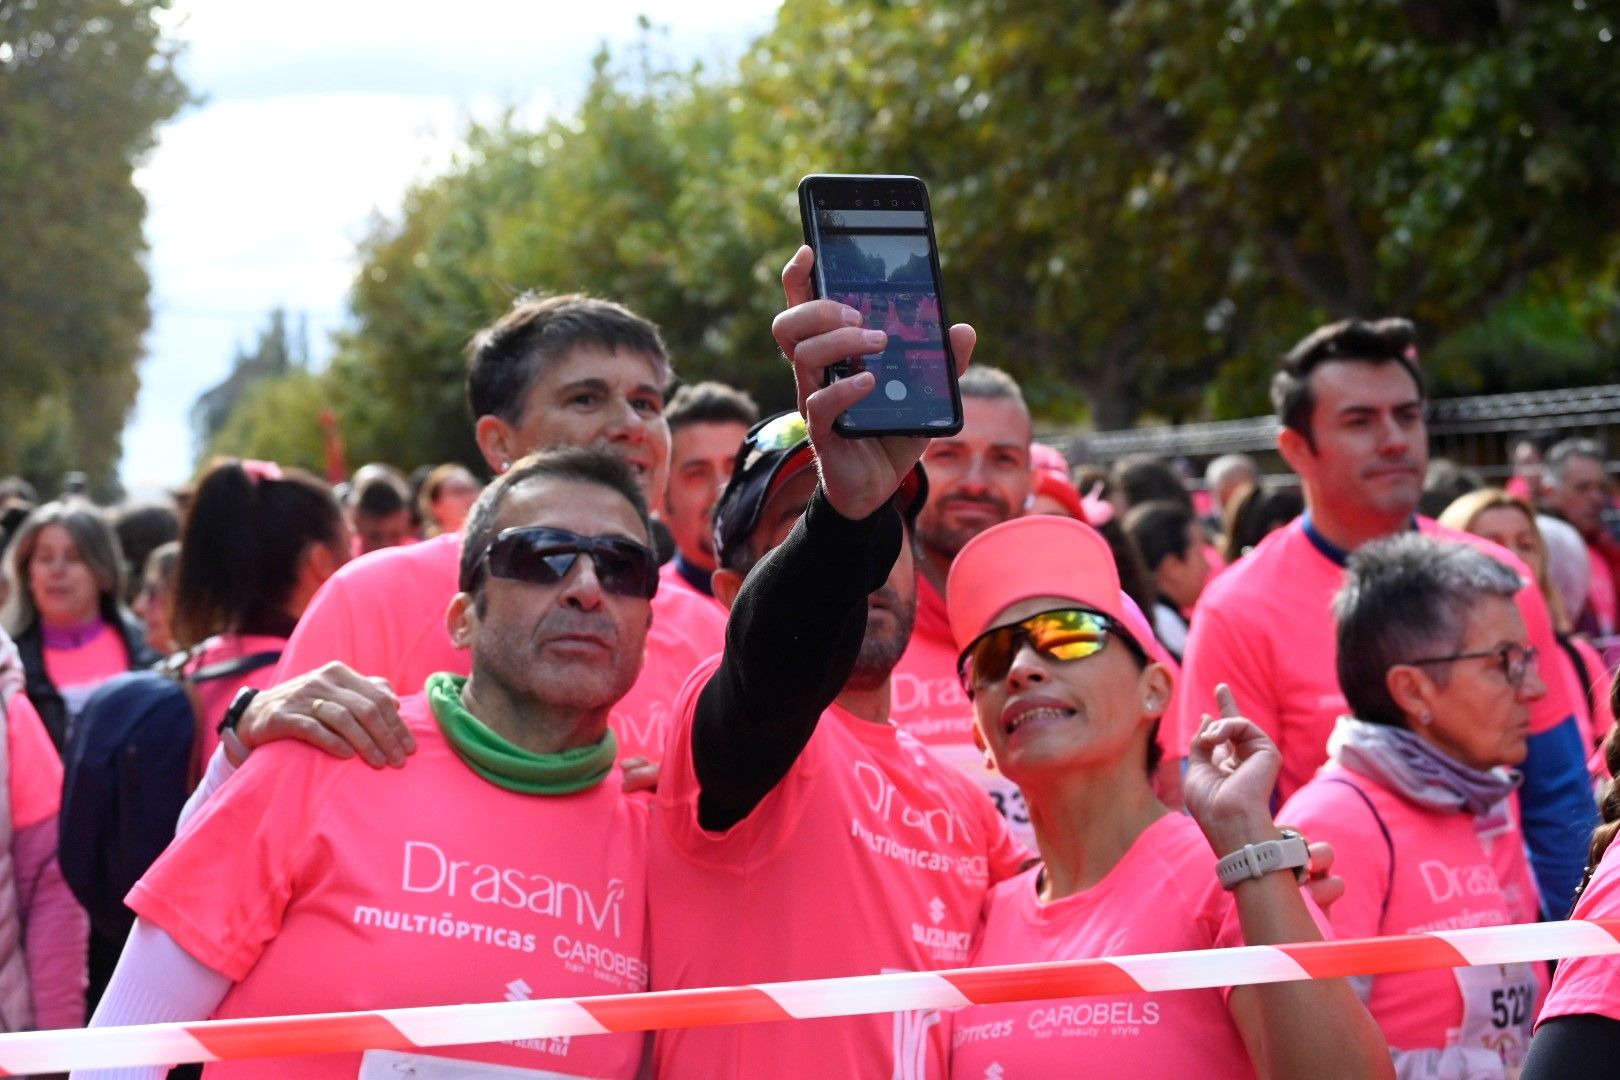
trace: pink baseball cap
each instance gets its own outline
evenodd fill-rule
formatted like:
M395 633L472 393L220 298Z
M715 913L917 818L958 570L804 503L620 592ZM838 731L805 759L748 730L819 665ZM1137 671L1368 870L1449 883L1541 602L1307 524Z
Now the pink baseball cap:
M948 575L946 594L949 619L956 648L961 651L996 624L995 618L1010 605L1036 597L1055 596L1107 615L1119 622L1143 650L1154 654L1156 643L1141 612L1123 595L1112 553L1106 540L1094 529L1079 521L1050 514L1019 518L991 527L968 542L955 557Z

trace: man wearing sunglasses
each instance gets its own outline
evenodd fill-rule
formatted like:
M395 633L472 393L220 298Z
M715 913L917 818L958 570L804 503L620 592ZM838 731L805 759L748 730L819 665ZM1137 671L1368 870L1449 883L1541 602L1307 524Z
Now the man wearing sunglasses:
M468 518L457 564L459 590L448 604L447 634L471 655L470 674L436 673L398 708L419 747L408 770L377 770L287 741L255 752L136 885L128 901L140 918L94 1021L97 1026L636 992L648 987L645 935L646 808L621 788L610 711L638 679L658 576L645 498L621 459L599 451L571 448L538 453L518 462L483 492ZM632 1034L472 1046L433 1054L555 1074L627 1078L639 1075L644 1037ZM359 1054L242 1062L214 1067L223 1076L355 1077ZM415 1059L408 1071L422 1077L463 1075L451 1065ZM163 1069L118 1070L120 1080L157 1080Z
M673 378L658 328L620 304L574 295L520 299L510 312L476 334L469 347L468 395L477 442L490 468L498 475L527 453L551 446L586 446L604 449L627 464L651 507L662 505L669 468L671 438L663 414L665 388ZM281 680L313 673L256 699L244 694L230 714L245 747L290 734L344 753L350 743L375 765L403 764L411 743L409 732L397 726L393 695L360 675L384 678L398 694L415 693L432 671L467 672L467 656L445 632L443 613L455 589L461 534L453 533L355 560L325 584L303 616L280 661ZM710 601L686 589L664 589L653 599L654 620L640 680L615 708L612 721L623 757L656 760L663 746L671 702L694 667L720 648L725 618Z
M803 248L782 275L790 307L775 320L776 339L793 362L801 412L772 418L750 429L716 513L716 595L730 605L726 652L701 669L682 693L655 800L648 878L654 987L691 987L947 967L967 962L986 887L1016 871L1026 855L974 783L890 722L890 673L906 646L915 609L915 569L908 530L927 488L917 464L924 440L897 437L845 440L831 430L835 417L874 386L869 373L822 387L824 368L839 358L881 350L885 334L861 329L859 313L831 300L810 299L811 250ZM948 1027L934 1010L791 1024L744 1025L663 1032L654 1044L658 1073L663 1078L884 1076L914 1080L945 1075ZM970 328L951 328L955 356L965 366L974 341Z
M1230 683L1246 714L1274 740L1284 760L1276 794L1284 800L1306 782L1326 760L1328 735L1348 707L1337 677L1332 598L1344 582L1347 557L1368 542L1409 530L1476 546L1519 571L1525 582L1515 598L1532 648L1549 657L1559 650L1545 603L1531 576L1513 555L1479 537L1450 530L1416 514L1428 457L1424 395L1412 324L1403 319L1349 320L1317 329L1282 359L1271 393L1280 422L1277 448L1302 481L1308 510L1210 583L1198 602L1175 706L1166 722L1184 755L1205 713L1214 713L1214 686ZM1596 822L1581 736L1564 686L1556 680L1532 707L1530 747L1520 796L1523 824L1546 911L1555 918L1566 915L1583 868L1585 839Z

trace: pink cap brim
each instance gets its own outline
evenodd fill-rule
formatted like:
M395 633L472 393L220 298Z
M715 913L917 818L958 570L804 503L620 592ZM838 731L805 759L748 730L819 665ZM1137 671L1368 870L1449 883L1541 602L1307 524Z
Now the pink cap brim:
M1057 597L1113 617L1137 637L1146 623L1138 611L1134 620L1129 618L1109 544L1096 530L1079 521L1052 515L1038 515L1015 519L990 528L968 542L954 559L947 579L948 617L957 650L963 650L983 632L998 624L997 619L1009 606L1037 597ZM1148 649L1151 636L1137 642Z

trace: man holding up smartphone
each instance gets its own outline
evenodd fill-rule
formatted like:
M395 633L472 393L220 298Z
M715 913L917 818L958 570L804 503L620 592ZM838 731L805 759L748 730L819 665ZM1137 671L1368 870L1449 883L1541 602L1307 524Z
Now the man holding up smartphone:
M689 682L678 703L655 806L649 849L649 898L653 988L695 987L948 967L967 963L985 889L1018 870L1027 855L973 782L894 726L889 717L889 673L905 646L915 606L915 574L907 523L925 494L917 463L926 440L907 436L849 439L834 432L834 421L877 385L869 371L823 386L825 368L847 357L882 350L887 335L861 326L861 313L835 300L811 298L812 251L801 247L782 274L789 306L772 328L793 365L801 414L775 417L753 428L717 512L717 595L731 603L726 652ZM923 1011L801 1023L700 1028L660 1033L655 1050L660 1077L944 1077L949 1035L937 1011ZM951 328L954 353L965 368L975 338L969 326Z

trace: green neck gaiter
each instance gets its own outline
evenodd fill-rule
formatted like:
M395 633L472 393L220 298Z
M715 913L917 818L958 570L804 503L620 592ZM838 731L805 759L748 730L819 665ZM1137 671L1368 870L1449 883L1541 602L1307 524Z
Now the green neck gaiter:
M512 744L472 715L462 703L461 694L467 677L440 672L429 677L425 689L432 711L450 745L467 765L482 778L506 790L530 795L559 795L579 792L597 785L608 775L617 757L617 738L610 728L598 743L553 754L534 753Z

